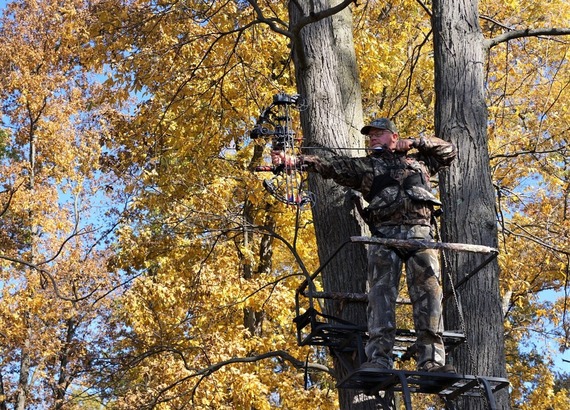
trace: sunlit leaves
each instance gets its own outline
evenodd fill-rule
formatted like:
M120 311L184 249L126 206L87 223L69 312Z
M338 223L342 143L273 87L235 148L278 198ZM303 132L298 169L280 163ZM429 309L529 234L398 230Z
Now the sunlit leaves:
M290 86L286 40L260 25L244 29L252 20L252 10L237 3L182 2L155 7L141 3L123 4L106 2L96 10L101 16L94 28L98 49L104 46L114 73L113 84L140 93L141 103L133 113L115 124L116 136L105 143L118 162L107 161L108 169L116 169L117 175L131 174L127 182L134 196L128 226L117 232L121 251L112 264L117 268L144 272L120 301L117 321L122 322L131 343L114 346L116 353L131 349L145 359L124 374L132 387L115 392L118 407L130 408L149 403L192 403L193 408L269 407L271 403L293 402L319 396L302 390L302 373L285 361L274 358L224 365L203 379L200 373L222 362L282 350L297 360L305 360L307 349L297 347L292 321L294 290L302 278L289 250L274 239L269 271L260 241L273 225L290 242L294 238L293 214L268 198L257 175L248 170L254 146L241 139L276 91ZM304 259L309 254L310 230L300 236L298 247ZM129 171L124 167L126 157L139 166ZM144 380L144 389L136 388L136 380ZM321 403L333 403L335 396L331 395ZM247 317L258 314L250 324ZM148 379L147 374L162 376ZM300 225L307 224L305 215Z
M543 36L518 39L495 47L490 51L487 78L490 128L489 143L495 182L499 196L499 216L503 231L501 241L504 254L501 259L503 292L507 300L507 340L514 341L545 338L559 344L561 352L567 348L567 309L564 302L567 298L568 280L568 210L567 131L570 125L570 118L563 101L568 99L568 38ZM558 1L527 3L512 1L500 5L492 2L482 2L481 7L483 28L487 37L491 38L509 30L545 27L567 27L570 10L567 3ZM545 400L555 408L565 408L568 402L567 392L556 396L552 393L550 376L545 365L530 365L511 356L511 374L516 374L528 381L532 374L545 379L532 383L533 394L527 387L517 386L524 390L524 401L515 392L514 401L520 400L530 408L540 406L540 400ZM542 294L549 294L548 298L564 297L557 303L560 309L553 309L552 304L543 300ZM513 352L514 345L509 343L507 352Z
M0 92L2 99L3 156L0 163L3 189L0 195L3 212L0 218L3 234L0 241L2 307L0 313L2 332L2 357L3 405L18 407L55 407L74 402L68 389L73 383L78 391L85 389L85 379L78 379L88 369L92 369L92 359L107 336L106 328L100 327L109 311L107 295L118 285L117 278L107 273L104 266L109 252L96 245L104 236L102 231L96 237L94 227L99 221L90 220L92 205L100 200L94 197L102 189L98 165L100 151L99 138L107 133L104 118L109 109L100 102L104 93L82 65L87 37L85 13L81 2L15 1L8 5L0 23L1 36L0 45Z
M365 114L366 118L383 116L394 117L402 135L407 136L417 135L422 132L433 133L433 59L431 41L431 29L430 18L417 1L403 0L389 3L374 1L367 2L360 8L355 8L355 39L361 73ZM395 33L407 33L404 35L395 35Z
M297 347L292 321L296 288L304 277L299 262L274 232L291 244L310 272L319 264L314 247L310 211L298 214L267 196L262 187L261 176L249 170L266 156L247 137L255 119L277 91L295 92L289 39L270 30L247 1L124 1L106 0L93 2L14 1L2 23L0 56L3 120L0 147L3 181L2 204L11 203L1 218L0 248L2 255L42 264L49 277L28 266L2 260L2 333L16 349L3 349L5 362L17 363L27 342L38 374L54 387L55 357L66 352L62 334L81 321L73 341L75 370L94 365L100 373L89 378L116 408L158 407L229 408L333 408L336 400L332 378L324 372L311 372L311 390L304 391L303 372L295 361L324 364L330 360L322 351ZM489 113L489 145L501 235L501 266L510 374L531 384L515 383L514 401L540 407L543 399L562 409L568 393L554 390L549 361L519 355L520 343L536 333L549 336L564 350L568 348L568 199L569 183L567 133L570 128L567 38L536 37L518 39L491 48L485 70ZM355 21L355 40L363 90L365 117L394 116L403 137L433 133L433 62L429 12L416 0L371 1L351 6ZM569 2L555 0L544 2L480 2L483 33L488 39L513 29L564 26L569 21ZM77 236L94 193L103 190L125 201L125 208L108 215L123 218L112 249L95 252L92 236ZM260 2L260 12L280 29L287 29L287 3L279 1ZM99 342L109 336L105 360L90 362L88 339ZM541 299L541 293L552 290L565 297L551 303ZM120 294L105 294L118 284L119 274L129 286ZM94 332L88 321L107 325L108 334ZM15 375L4 378L8 392L16 390ZM79 302L63 301L62 297L93 296ZM286 352L290 357L279 355L254 359L269 352ZM111 178L104 183L97 179L104 174ZM230 363L235 358L252 360Z

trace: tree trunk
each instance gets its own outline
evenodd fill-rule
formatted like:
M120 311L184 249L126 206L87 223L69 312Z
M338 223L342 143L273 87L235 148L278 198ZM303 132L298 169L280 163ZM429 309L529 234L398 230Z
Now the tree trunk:
M332 24L334 43L334 52L338 63L336 79L339 83L342 108L347 129L350 147L360 147L364 147L364 138L360 131L363 125L362 98L361 87L358 66L354 47L353 28L353 20L351 8L346 8L332 17ZM331 5L335 5L342 0L332 0Z
M327 18L309 25L302 29L294 44L293 53L298 91L306 103L306 109L301 111L301 122L305 144L310 146L339 147L354 147L360 144L361 139L357 131L362 123L360 86L358 80L352 38L346 31L334 32L332 18ZM350 236L362 234L362 228L350 202L347 198L345 189L316 175L310 175L309 188L316 196L316 204L312 208L320 261L327 260ZM364 292L366 281L366 252L363 246L348 245L334 258L323 273L324 289L331 292ZM366 310L364 304L346 304L330 300L325 305L325 313L362 325L366 325ZM340 409L376 409L375 400L356 391L341 389L339 393ZM318 0L312 3L314 9L299 10L297 2L290 2L289 10L291 26L295 26L302 16L307 16L312 11L317 12L330 6L327 0ZM351 22L350 15L345 14L335 19L335 24L342 27ZM343 379L342 369L338 364L335 369L337 380ZM351 30L351 24L343 29ZM344 59L339 59L337 53L342 55ZM325 155L323 151L315 154Z
M19 374L18 384L16 394L16 410L25 410L27 401L29 386L29 381L28 381L30 370L30 357L27 350L27 342L26 347L22 348L21 354Z
M6 393L4 387L4 383L2 373L0 373L0 410L7 410L6 395Z
M438 136L455 144L458 150L458 157L447 172L440 173L440 189L444 210L442 221L442 236L444 241L483 245L497 247L497 229L495 211L495 195L492 184L487 143L487 110L484 92L484 64L483 37L478 20L478 2L473 0L433 0L433 15L436 102L435 109L435 128ZM461 373L487 376L506 377L503 332L503 320L499 290L499 269L496 259L467 282L457 293L457 300L450 298L445 307L446 329L462 329L467 337L467 344L453 354L453 362ZM482 262L485 256L461 253L447 253L443 271L444 282L447 292L451 280L455 284ZM498 407L504 409L510 408L508 394L505 388L496 395ZM482 400L466 400L460 406L468 409L487 408L487 404Z

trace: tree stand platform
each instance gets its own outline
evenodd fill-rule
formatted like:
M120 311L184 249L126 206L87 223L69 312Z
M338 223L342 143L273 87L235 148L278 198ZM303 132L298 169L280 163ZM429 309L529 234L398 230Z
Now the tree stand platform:
M386 370L369 368L355 370L343 380L337 384L337 388L341 388L361 390L371 395L376 394L381 391L385 392L384 398L387 402L382 404L386 410L393 408L390 402L394 392L401 392L406 410L412 410L411 393L436 394L440 396L446 405L446 409L452 410L456 408L454 401L461 396L482 397L487 401L489 410L497 410L494 393L510 385L507 379L500 378L476 376L448 373L423 372L399 370Z
M323 314L314 308L310 308L294 319L297 329L297 339L300 346L308 345L328 347L332 355L343 361L343 353L356 353L359 363L366 362L364 347L368 340L368 334L366 326L359 326L341 319ZM414 330L402 329L397 329L395 344L393 349L395 358L405 361L415 357L415 346L416 336ZM442 337L447 355L465 342L465 335L452 331L444 331ZM348 364L344 363L345 367L350 368Z

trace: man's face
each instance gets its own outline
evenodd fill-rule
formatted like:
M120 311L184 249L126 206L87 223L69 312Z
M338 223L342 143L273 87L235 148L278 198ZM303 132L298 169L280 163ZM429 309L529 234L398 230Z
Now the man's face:
M383 129L372 128L368 134L369 142L369 149L381 148L393 150L395 147L399 135L394 133L389 130Z

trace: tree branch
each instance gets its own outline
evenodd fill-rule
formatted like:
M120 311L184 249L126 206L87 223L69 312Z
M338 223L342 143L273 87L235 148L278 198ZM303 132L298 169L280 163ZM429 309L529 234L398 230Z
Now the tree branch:
M517 152L498 154L490 155L490 160L501 158L514 158L525 155L549 154L554 153L559 153L565 155L566 148L562 147L560 148L552 148L554 149L540 151L535 149L518 151Z
M424 10L429 17L432 18L432 13L431 11L424 2L420 0L416 0L416 1Z
M0 259L8 261L14 263L23 265L40 273L41 277L45 279L51 283L55 294L58 298L65 301L76 302L84 300L88 298L98 290L98 286L92 291L86 295L78 298L77 297L73 298L67 297L61 294L58 287L57 283L53 275L45 269L41 268L38 264L34 264L21 259L13 258L9 256L0 254Z
M162 396L169 391L193 378L198 378L191 391L192 400L199 386L204 379L228 365L243 363L251 363L267 359L276 358L288 362L297 369L303 369L308 368L325 372L332 375L331 369L329 367L315 363L309 363L298 359L287 352L282 350L271 351L254 356L242 357L236 357L216 363L204 369L193 369L188 366L185 360L185 367L190 371L194 372L174 382L157 392L156 396L153 400L151 408L158 403L170 401ZM151 352L154 354L167 351L176 354L183 355L175 349L164 348L157 351Z
M257 16L257 21L261 23L267 24L274 32L281 34L292 39L294 35L289 31L279 27L278 24L282 26L286 26L285 22L277 18L268 18L264 17L263 13L256 0L247 0L248 2L253 8Z
M497 45L514 39L528 37L551 36L555 36L570 35L570 28L545 28L535 29L513 30L509 29L508 27L504 27L512 31L509 31L491 39L484 40L484 46L486 50L488 50Z
M316 12L311 11L309 14L300 19L298 23L293 27L290 28L290 32L295 36L299 34L302 29L309 24L313 23L334 15L347 8L350 4L355 2L355 0L343 0L337 5L327 9Z
M344 0L332 7L318 12L311 11L308 15L306 15L294 26L289 28L289 30L285 30L277 25L286 25L282 20L275 18L268 18L264 17L263 13L256 0L247 0L249 4L253 7L255 12L257 15L257 21L268 25L275 32L286 36L292 39L294 39L304 27L310 24L332 16L338 13L347 7L352 3L355 3L355 0ZM296 1L293 3L302 11L300 4Z
M511 235L528 240L553 252L558 253L565 255L570 255L570 251L567 250L546 242L541 238L529 232L524 227L520 225L515 223L510 223L515 227L521 230L523 233L518 233L511 229L506 228L506 232Z
M0 211L0 217L4 215L8 210L11 204L14 195L19 188L21 186L22 186L24 182L21 182L16 188L12 187L10 187L4 191L0 192L0 194L8 193L8 197L7 201L4 205Z
M322 371L332 375L331 370L326 366L318 364L300 361L285 351L280 350L278 351L272 351L255 356L230 359L222 362L217 363L205 369L199 371L192 375L188 376L188 378L192 377L201 376L192 390L192 397L193 397L202 380L215 372L228 365L238 363L249 363L271 358L279 358L292 364L297 369L310 368Z

